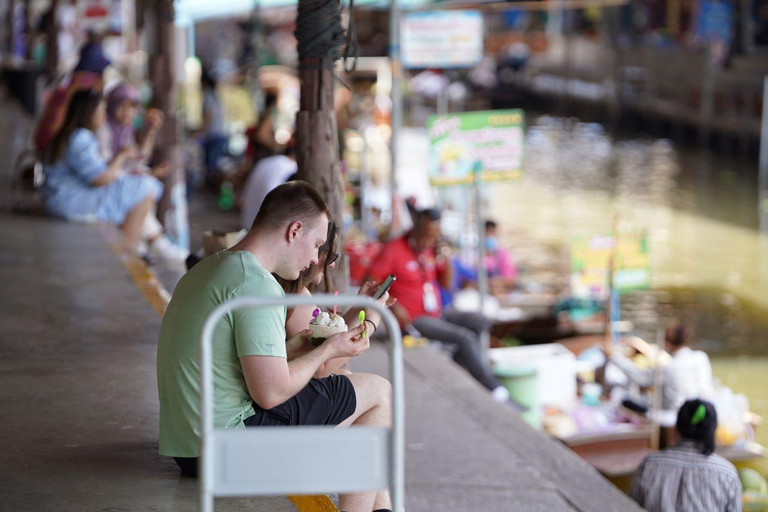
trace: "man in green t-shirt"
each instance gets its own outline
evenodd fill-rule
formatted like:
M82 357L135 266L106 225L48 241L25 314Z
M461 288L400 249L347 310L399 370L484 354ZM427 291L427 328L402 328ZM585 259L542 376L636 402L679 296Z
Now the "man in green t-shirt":
M158 346L157 367L160 404L160 455L173 456L184 473L196 475L200 446L199 383L200 379L199 338L205 319L216 306L235 297L256 295L282 297L284 293L272 274L294 281L304 269L318 262L318 250L326 241L330 214L325 202L315 189L305 182L293 181L279 186L267 195L249 233L234 247L207 257L192 268L178 283L163 319ZM308 330L286 342L286 307L280 306L242 309L228 314L219 322L213 334L214 423L216 428L301 425L352 425L389 426L391 419L391 387L386 379L370 374L334 375L319 380L312 377L329 359L358 356L369 348L368 337L361 337L362 325L330 337L318 348L308 350ZM386 510L391 507L387 491L340 495L341 508L347 512Z

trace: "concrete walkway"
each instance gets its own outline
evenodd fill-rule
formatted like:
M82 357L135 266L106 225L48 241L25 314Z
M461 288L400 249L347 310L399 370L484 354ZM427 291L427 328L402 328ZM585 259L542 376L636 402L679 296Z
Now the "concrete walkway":
M3 235L0 239L0 395L3 413L0 431L0 510L12 512L73 511L193 511L197 503L197 481L180 477L174 461L158 455L158 403L155 372L155 359L160 318L131 280L117 256L111 252L98 227L68 224L47 219L0 214ZM217 500L217 510L286 512L298 510L286 497L257 499Z
M99 227L69 224L45 218L0 213L3 234L0 241L0 392L4 414L0 434L0 511L192 511L197 503L196 481L181 478L173 462L157 455L158 407L155 376L155 354L160 318L136 286ZM493 402L487 392L444 355L428 349L406 352L406 395L407 399L406 508L407 512L460 511L532 511L631 512L641 509L565 447L530 428L511 409ZM272 512L322 510L319 506L294 505L288 498L217 500L217 510ZM353 370L386 374L386 350L376 344L368 353L354 362ZM7 105L0 102L0 137L11 132L12 121ZM0 172L7 177L8 160L16 149L11 148L0 156Z

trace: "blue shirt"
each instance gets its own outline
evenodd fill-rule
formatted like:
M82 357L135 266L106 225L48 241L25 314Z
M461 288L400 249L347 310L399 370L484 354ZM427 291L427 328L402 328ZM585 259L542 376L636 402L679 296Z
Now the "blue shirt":
M82 127L74 131L70 138L67 149L63 156L54 164L45 164L44 169L46 180L43 190L46 207L51 214L73 220L96 220L95 213L103 199L102 194L94 193L97 189L92 183L107 169L107 164L100 154L97 138L93 132Z
M53 215L73 221L86 222L100 221L121 225L129 212L150 195L156 199L161 195L163 186L156 178L146 175L120 175L105 186L94 186L94 181L106 171L108 164L101 155L97 136L91 131L80 127L72 133L65 153L56 163L44 165L46 180L43 190L46 210Z

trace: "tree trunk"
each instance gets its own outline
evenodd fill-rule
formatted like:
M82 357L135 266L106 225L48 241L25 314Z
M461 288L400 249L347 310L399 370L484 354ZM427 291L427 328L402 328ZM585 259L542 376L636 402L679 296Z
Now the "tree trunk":
M337 224L342 227L344 203L344 186L339 159L338 133L334 103L335 78L331 59L308 57L300 59L299 74L301 86L300 110L297 115L295 140L298 169L298 178L311 183L325 199ZM336 290L342 293L348 289L349 279L347 259L341 256L331 276ZM318 4L315 0L299 0L299 11ZM338 230L338 250L343 256L343 230ZM326 22L330 20L324 19L320 22Z

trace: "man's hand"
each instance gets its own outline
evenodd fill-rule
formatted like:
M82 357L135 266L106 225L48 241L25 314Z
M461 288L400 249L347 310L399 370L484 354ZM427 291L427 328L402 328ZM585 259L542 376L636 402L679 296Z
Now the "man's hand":
M368 337L360 337L365 326L359 325L347 331L331 336L325 341L324 345L330 352L330 358L345 357L355 357L367 351L370 345Z
M312 334L311 329L305 329L286 341L286 352L288 361L295 359L309 352L314 348L309 341Z

